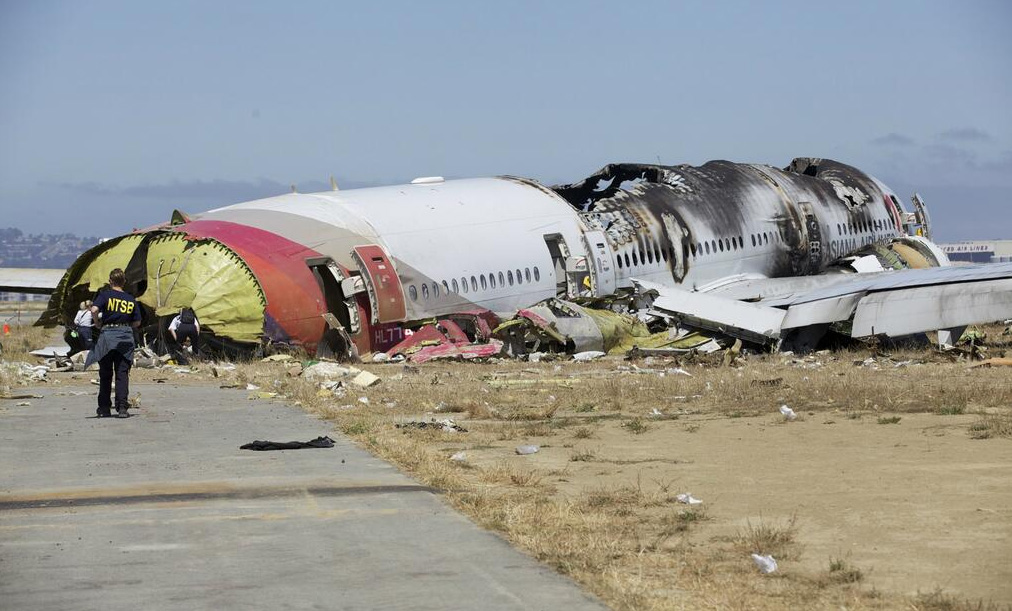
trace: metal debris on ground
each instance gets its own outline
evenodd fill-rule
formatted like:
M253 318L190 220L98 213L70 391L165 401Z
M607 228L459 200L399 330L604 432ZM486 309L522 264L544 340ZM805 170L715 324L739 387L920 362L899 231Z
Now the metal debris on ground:
M417 429L421 430L432 429L440 430L444 432L457 432L466 433L468 430L458 425L453 419L437 419L433 418L428 421L413 421L395 424L396 428L403 429Z
M540 449L540 446L536 445L531 445L520 445L515 448L515 453L519 455L529 455L537 453Z
M794 421L797 417L795 411L786 405L781 405L779 409L785 420L790 421Z

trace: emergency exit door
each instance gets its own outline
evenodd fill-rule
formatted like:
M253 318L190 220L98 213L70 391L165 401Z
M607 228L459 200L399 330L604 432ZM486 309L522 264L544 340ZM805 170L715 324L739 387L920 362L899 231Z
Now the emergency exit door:
M402 285L394 267L384 249L378 245L356 246L351 253L362 274L370 304L371 316L373 324L403 321L406 317L406 310Z

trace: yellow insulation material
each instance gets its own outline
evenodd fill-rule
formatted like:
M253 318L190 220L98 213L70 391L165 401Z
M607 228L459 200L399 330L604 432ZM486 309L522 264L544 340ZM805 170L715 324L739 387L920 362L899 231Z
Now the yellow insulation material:
M181 234L167 234L150 241L147 258L147 290L138 299L155 310L157 315L164 316L176 313L183 307L192 307L203 328L211 329L218 335L242 342L259 342L263 333L265 300L259 283L244 262L230 249L215 240L188 240Z

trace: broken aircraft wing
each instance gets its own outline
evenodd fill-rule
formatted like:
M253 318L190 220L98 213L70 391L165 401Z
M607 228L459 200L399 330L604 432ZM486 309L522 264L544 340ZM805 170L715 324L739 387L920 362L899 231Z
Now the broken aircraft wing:
M655 294L652 309L690 324L758 343L798 340L809 347L833 324L852 320L850 335L857 338L878 335L898 337L924 332L960 328L968 325L1012 318L1012 263L955 267L945 267L864 274L815 276L804 278L742 280L747 288L736 291L733 286L723 286L712 293L691 291L638 281L642 291ZM777 294L780 283L787 294L752 302L740 301L735 297L752 296L759 286L768 294Z

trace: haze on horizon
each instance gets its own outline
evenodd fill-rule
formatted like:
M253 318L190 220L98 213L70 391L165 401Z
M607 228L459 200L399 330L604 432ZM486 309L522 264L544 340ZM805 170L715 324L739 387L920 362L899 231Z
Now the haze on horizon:
M0 224L32 232L114 235L167 220L174 208L194 212L285 192L293 182L304 192L327 189L332 174L343 188L403 182L424 174L457 177L509 174L533 177L549 184L577 181L607 163L625 161L699 164L714 158L784 166L797 156L831 157L873 173L905 197L918 190L929 204L938 241L1012 236L1012 36L1012 6L999 0L856 2L826 6L752 2L518 3L491 5L464 2L244 3L17 2L0 0L0 211Z

